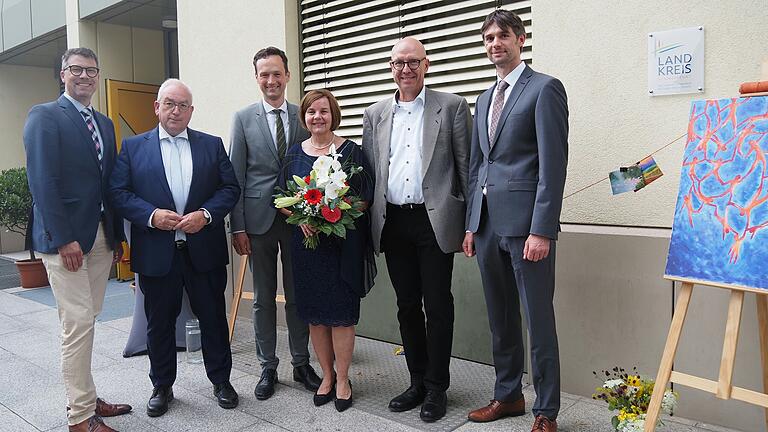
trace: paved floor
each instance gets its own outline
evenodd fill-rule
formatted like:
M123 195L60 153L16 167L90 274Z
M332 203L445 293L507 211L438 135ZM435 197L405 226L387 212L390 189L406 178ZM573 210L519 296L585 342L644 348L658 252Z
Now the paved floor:
M100 396L109 401L133 404L134 413L108 420L108 424L124 431L276 431L530 431L531 415L484 424L472 424L465 419L468 409L487 404L493 381L493 369L488 366L456 359L451 362L452 386L449 392L449 415L442 420L430 425L419 421L418 410L404 413L391 413L386 408L387 401L407 385L404 357L394 355L394 345L358 337L351 373L355 400L352 409L338 414L331 404L318 408L313 406L310 393L291 380L291 368L287 351L287 335L284 330L279 330L280 382L274 396L266 401L257 401L252 393L259 376L253 345L253 330L248 320L239 320L233 345L234 365L231 380L241 397L239 408L225 411L216 405L202 365L191 365L184 362L184 353L179 354L178 378L174 388L176 398L166 416L152 419L146 416L143 408L151 391L146 356L123 359L121 354L131 326L130 301L126 301L127 283L111 285L105 309L112 311L97 323L93 362L94 376ZM64 390L59 371L59 331L57 315L48 290L35 291L12 288L0 291L0 432L66 431ZM559 423L561 431L580 432L610 432L610 414L604 405L587 398L564 394ZM705 425L675 417L667 420L660 431L729 431L722 428ZM534 395L531 387L523 389L529 408Z

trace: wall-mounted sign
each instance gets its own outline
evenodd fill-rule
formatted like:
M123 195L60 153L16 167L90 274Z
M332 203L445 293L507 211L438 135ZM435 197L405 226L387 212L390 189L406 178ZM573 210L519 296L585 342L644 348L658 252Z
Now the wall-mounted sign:
M693 27L673 30L649 33L648 38L648 70L649 92L651 96L704 92L704 27Z

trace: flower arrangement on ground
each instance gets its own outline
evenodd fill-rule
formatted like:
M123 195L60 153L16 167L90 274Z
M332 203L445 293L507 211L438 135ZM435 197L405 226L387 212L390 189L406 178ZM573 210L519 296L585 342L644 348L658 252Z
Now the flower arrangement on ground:
M296 176L286 181L286 190L278 188L274 200L275 208L288 208L292 213L285 222L294 225L309 225L316 229L318 233L345 238L347 229L355 229L354 220L362 215L366 205L358 196L350 194L349 179L362 171L362 167L349 163L343 163L339 161L340 154L336 153L335 145L330 145L330 156L319 156L314 163L310 174L303 178ZM315 249L319 242L318 234L304 238L304 246L309 249Z
M650 403L655 381L641 376L637 372L637 367L633 368L631 372L627 372L624 368L615 367L611 370L605 370L592 373L599 379L604 380L603 386L597 388L592 396L593 399L605 401L611 411L618 410L618 414L612 417L612 425L617 432L640 432L644 430L646 414ZM677 405L678 394L667 388L664 393L661 409L662 413L671 414Z

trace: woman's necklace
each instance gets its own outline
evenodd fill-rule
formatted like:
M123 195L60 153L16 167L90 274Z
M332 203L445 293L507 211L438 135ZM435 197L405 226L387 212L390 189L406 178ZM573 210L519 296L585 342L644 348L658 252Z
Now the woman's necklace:
M331 139L327 144L319 146L315 144L313 139L311 138L310 137L309 143L312 148L319 150L323 150L329 147L333 142L335 138L335 135L332 135Z

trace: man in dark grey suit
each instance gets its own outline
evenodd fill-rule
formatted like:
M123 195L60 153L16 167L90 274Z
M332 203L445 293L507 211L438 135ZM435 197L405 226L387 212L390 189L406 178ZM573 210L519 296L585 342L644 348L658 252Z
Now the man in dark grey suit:
M532 378L537 397L532 409L536 418L532 431L556 431L560 399L559 356L553 304L555 265L555 243L558 233L567 162L568 112L565 88L557 79L534 71L520 60L526 36L524 25L516 14L504 10L496 10L487 17L481 30L488 57L496 67L497 83L478 98L476 106L470 156L470 188L467 215L467 231L463 246L466 256L474 255L476 246L492 334L496 381L493 400L490 405L471 412L468 419L479 422L492 421L502 417L522 415L525 407L521 387L524 362L523 339L519 310L521 301L525 309L530 335L532 359Z
M410 410L421 404L420 418L427 422L436 421L445 415L447 402L446 391L449 386L449 366L452 344L454 312L451 285L454 253L460 251L464 232L465 197L467 189L469 131L471 120L466 100L456 95L430 90L424 86L424 77L429 65L424 46L417 39L406 37L393 46L390 65L398 90L394 96L376 103L365 110L362 147L373 167L376 183L371 209L371 224L374 249L385 253L388 272L397 296L400 330L411 379L410 388L390 401L389 409L396 412Z
M291 231L283 215L277 213L272 203L272 197L286 150L294 143L308 138L310 134L298 125L298 107L285 101L286 85L290 79L287 58L283 51L274 47L267 47L257 52L253 60L257 82L265 98L237 112L234 117L231 135L230 157L237 177L243 192L231 214L232 243L239 255L249 255L254 287L254 324L257 355L262 367L262 376L254 391L256 398L263 401L272 395L277 381L276 328L277 256L279 251L282 263L286 321L288 328L294 380L303 383L307 389L316 390L322 382L309 364L308 342L309 334L307 325L298 318L294 301L290 254Z

